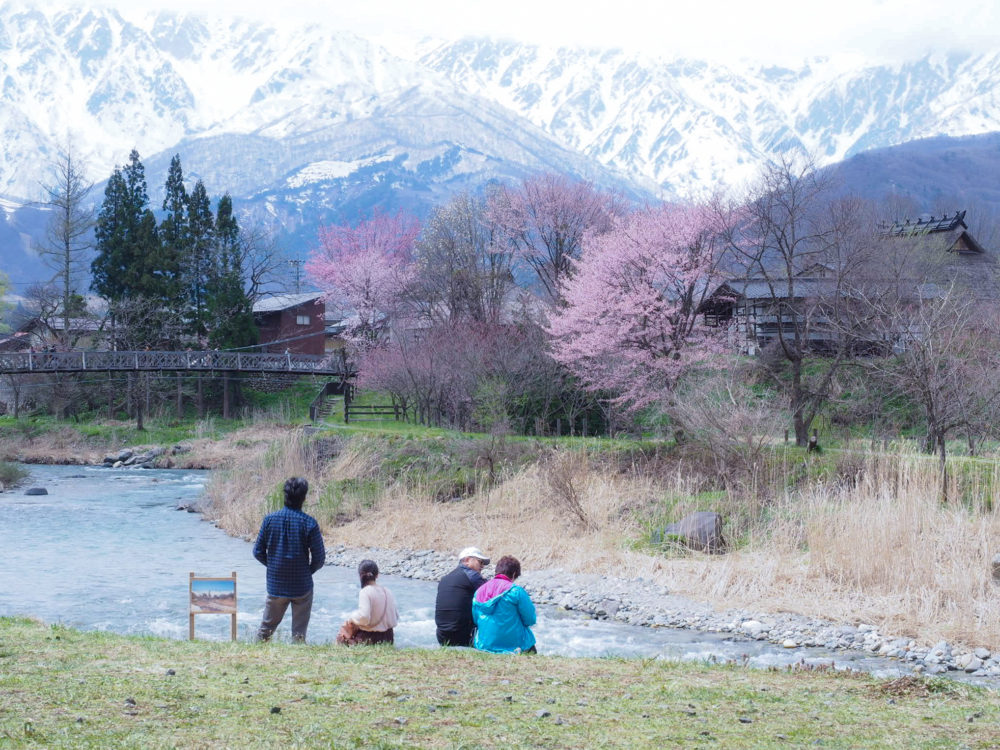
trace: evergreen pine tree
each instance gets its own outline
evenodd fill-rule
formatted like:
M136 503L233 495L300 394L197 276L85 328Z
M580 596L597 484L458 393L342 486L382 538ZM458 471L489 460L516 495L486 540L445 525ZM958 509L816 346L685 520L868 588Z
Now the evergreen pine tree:
M144 170L138 151L132 150L128 164L122 169L116 168L106 187L104 201L99 213L95 232L97 255L92 265L94 291L114 305L120 303L141 304L144 309L166 311L177 309L179 292L178 278L179 272L176 254L161 242L155 217L150 208ZM163 340L176 338L176 333L164 331L162 322L173 316L152 312L142 324L146 343L151 345ZM140 340L133 330L128 334L132 341Z
M210 335L210 345L220 348L232 348L249 346L258 342L258 331L253 321L252 304L244 289L242 257L239 242L239 227L233 212L231 196L227 193L219 200L214 228L216 259L209 288L209 312L214 323Z
M164 215L159 227L160 240L170 253L181 259L187 255L190 242L187 207L188 197L183 180L183 175L179 155L175 154L170 163L162 207Z
M188 228L190 241L185 264L185 288L190 308L189 323L191 332L200 338L208 332L208 287L217 261L214 234L215 230L211 208L211 203L202 181L198 180L188 200Z
M95 245L97 254L91 265L92 277L91 289L108 302L118 301L129 294L129 282L127 278L129 258L127 246L130 233L126 216L127 188L121 169L116 166L105 188L104 199L98 215L95 230Z

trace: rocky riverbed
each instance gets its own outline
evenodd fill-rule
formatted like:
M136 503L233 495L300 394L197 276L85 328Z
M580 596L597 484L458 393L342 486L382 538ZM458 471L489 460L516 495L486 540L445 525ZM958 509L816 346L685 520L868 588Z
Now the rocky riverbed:
M680 628L727 634L752 640L764 640L788 648L819 647L834 651L847 649L907 662L916 674L936 675L957 670L975 676L1000 681L1000 655L985 648L965 648L942 641L932 646L920 645L914 640L881 633L873 624L838 624L814 618L785 613L759 613L736 609L716 611L707 604L671 594L666 588L640 578L624 579L600 575L568 573L559 569L526 570L517 582L530 592L534 603L551 605L601 618L615 619L632 625ZM376 560L382 573L423 580L438 580L458 563L453 556L430 550L395 550L375 548L352 548L338 545L328 549L327 564L354 567L364 558Z

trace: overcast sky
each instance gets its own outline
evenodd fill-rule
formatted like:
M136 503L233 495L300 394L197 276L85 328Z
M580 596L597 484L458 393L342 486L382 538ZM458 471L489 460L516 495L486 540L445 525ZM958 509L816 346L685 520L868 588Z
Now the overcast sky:
M494 0L327 0L216 0L207 4L202 0L130 0L129 6L184 8L190 10L210 8L213 14L228 13L273 20L293 16L356 31L366 36L387 35L455 37L476 34L542 43L637 49L647 52L722 60L746 57L762 60L788 61L816 55L859 54L880 60L918 57L928 52L1000 50L1000 2L993 0L840 0L830 3L807 0L695 0L680 2L665 0Z

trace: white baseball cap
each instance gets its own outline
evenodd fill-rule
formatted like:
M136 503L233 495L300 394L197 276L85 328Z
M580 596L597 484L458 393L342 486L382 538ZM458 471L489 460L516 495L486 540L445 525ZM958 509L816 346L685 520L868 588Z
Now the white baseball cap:
M471 546L465 548L459 553L458 558L460 561L469 557L473 557L482 561L484 565L488 565L490 562L490 558L482 553L478 547Z

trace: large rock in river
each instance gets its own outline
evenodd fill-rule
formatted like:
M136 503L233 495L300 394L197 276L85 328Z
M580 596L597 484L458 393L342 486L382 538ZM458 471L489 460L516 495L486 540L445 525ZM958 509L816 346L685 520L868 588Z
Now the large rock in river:
M726 544L722 531L722 516L718 513L706 511L700 511L689 514L678 522L669 524L653 532L652 538L653 544L660 544L672 541L676 541L693 550L706 551L712 553L721 553L725 551Z
M43 487L33 487L29 488L25 491L25 495L34 496L48 495L47 489Z

